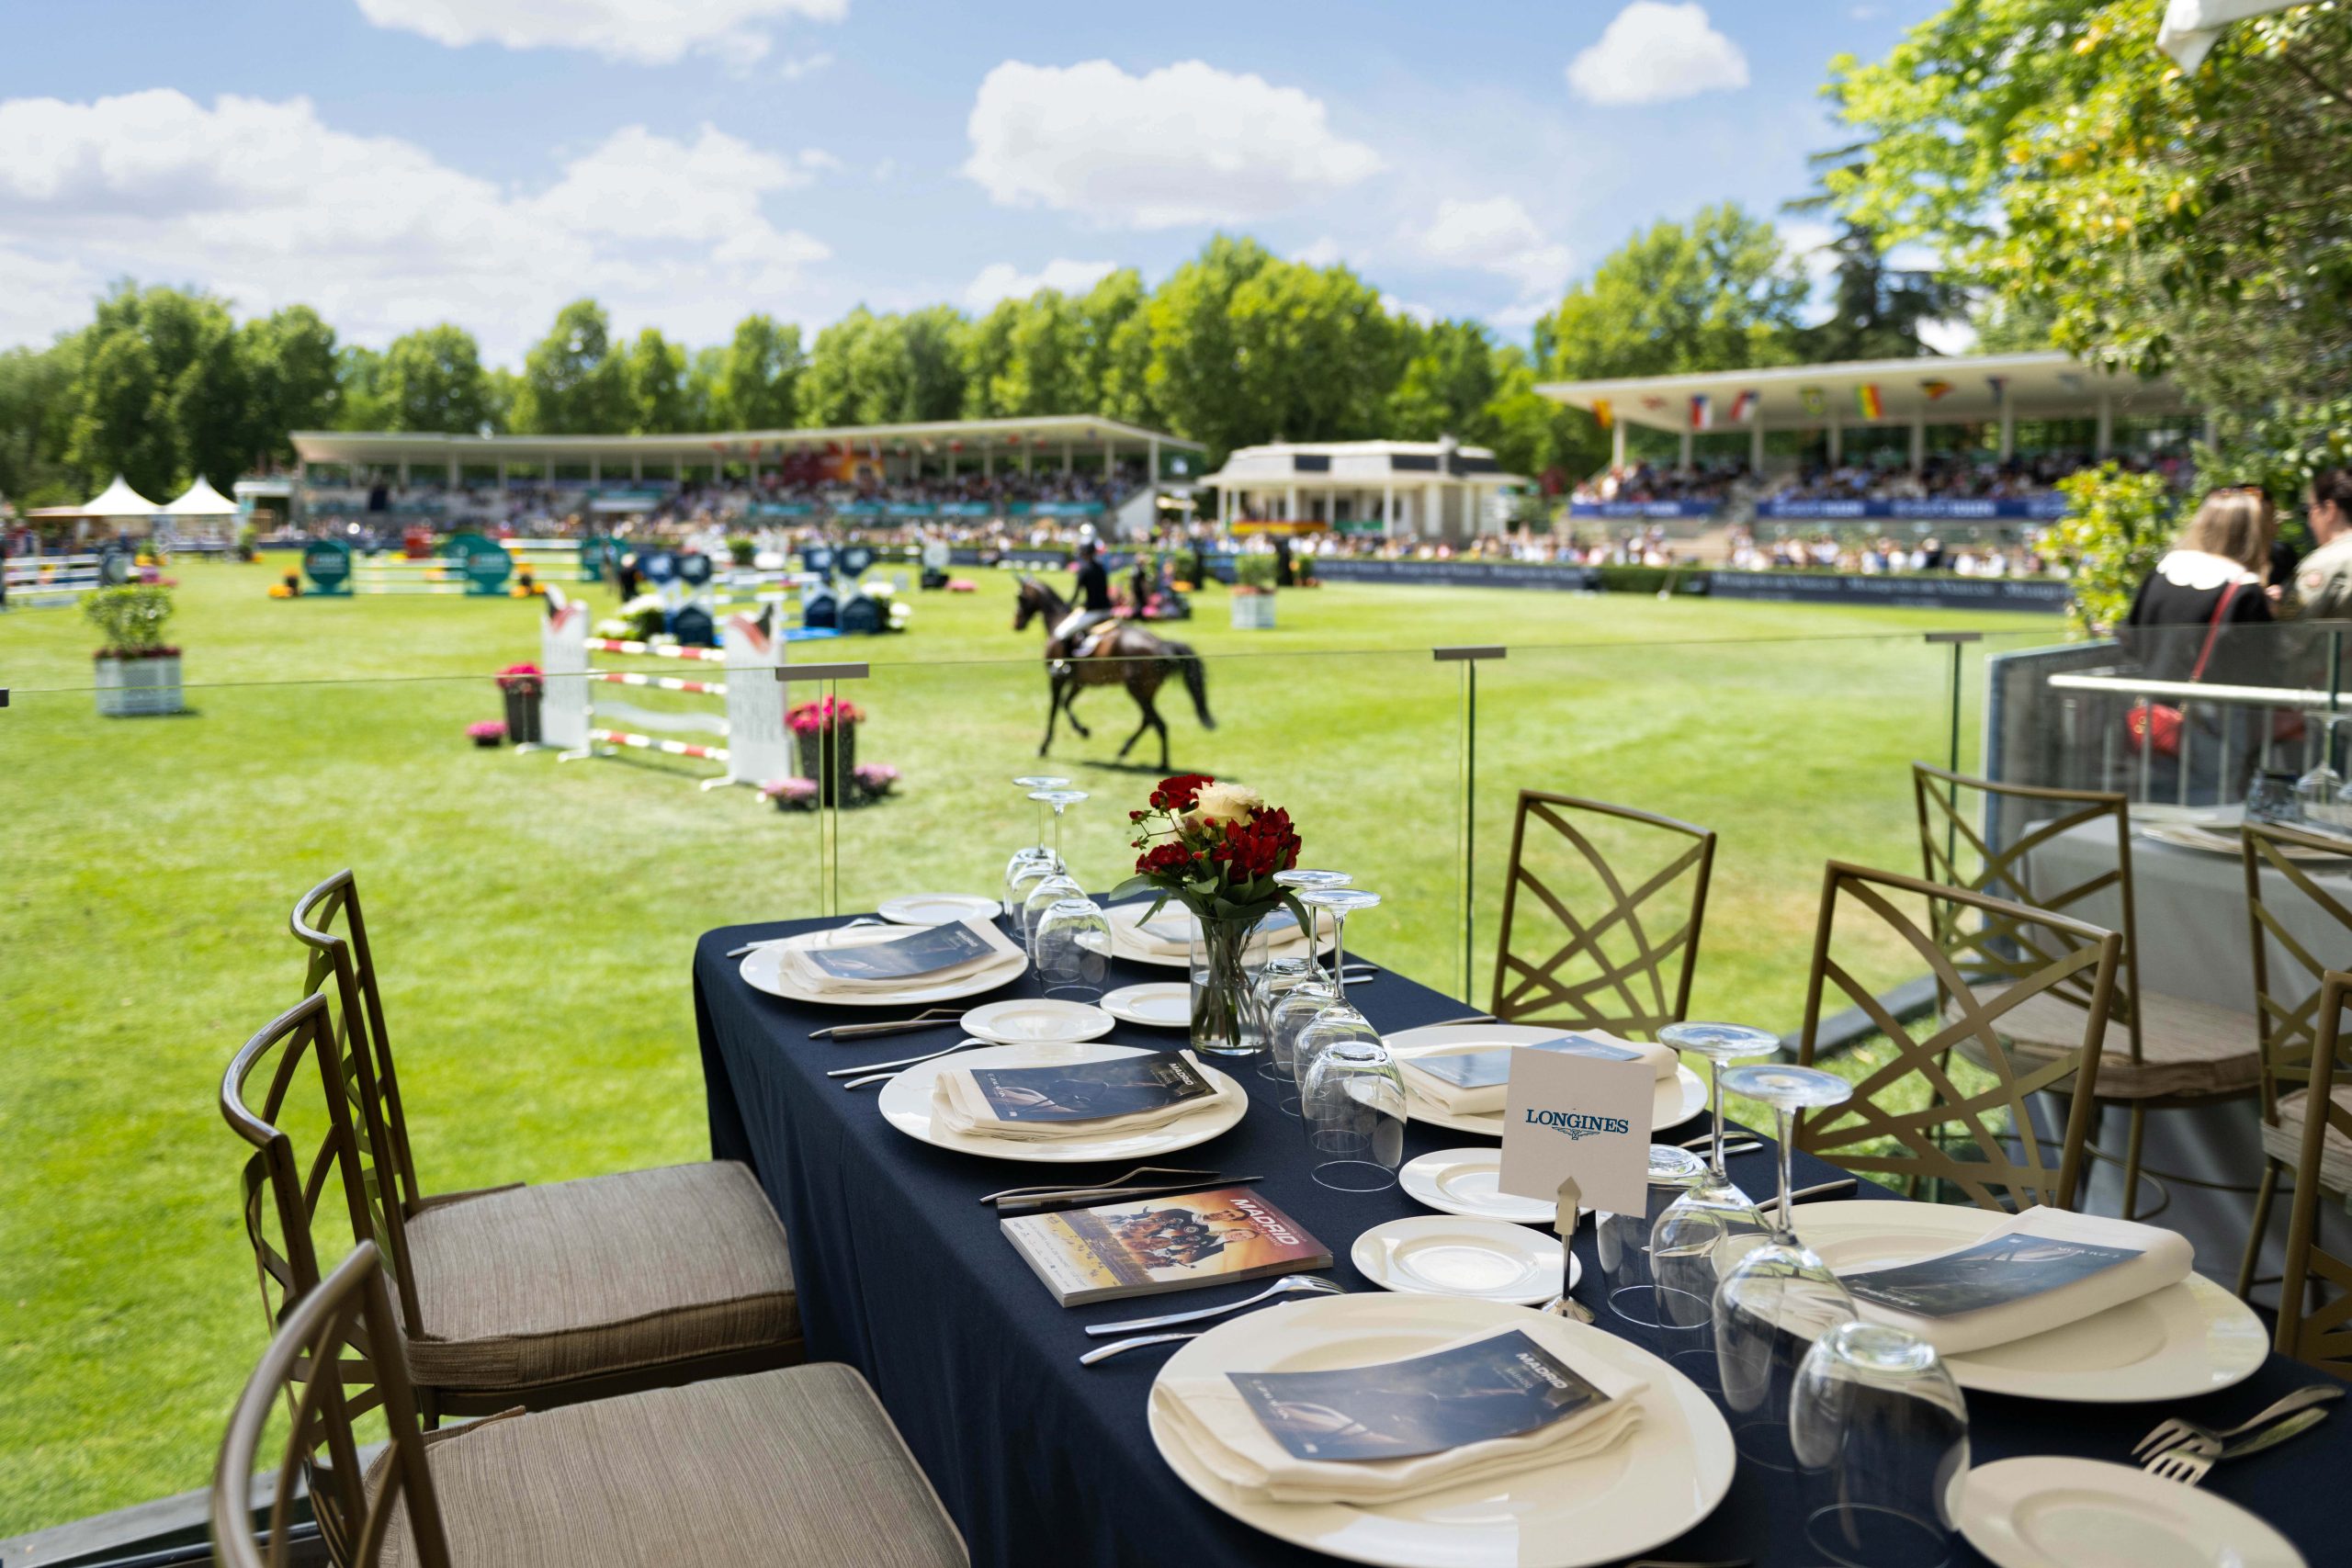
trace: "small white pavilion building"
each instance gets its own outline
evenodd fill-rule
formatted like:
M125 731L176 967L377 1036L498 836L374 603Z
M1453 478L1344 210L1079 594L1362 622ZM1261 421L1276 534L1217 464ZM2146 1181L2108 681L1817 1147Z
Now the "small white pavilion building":
M1323 524L1337 532L1458 540L1481 533L1499 532L1503 525L1502 491L1529 481L1502 470L1492 450L1459 445L1449 438L1434 442L1374 441L1272 444L1236 448L1219 469L1197 481L1216 490L1219 523L1278 522Z

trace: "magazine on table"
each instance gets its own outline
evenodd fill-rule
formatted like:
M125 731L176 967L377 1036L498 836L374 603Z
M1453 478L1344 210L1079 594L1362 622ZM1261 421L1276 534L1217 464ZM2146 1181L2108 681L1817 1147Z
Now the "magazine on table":
M854 981L885 981L930 974L996 954L1000 951L967 925L959 923L918 930L893 940L849 947L804 949L798 956L808 964L834 979Z
M1004 1235L1065 1306L1325 1268L1332 1261L1328 1248L1275 1205L1248 1186L1229 1186L1187 1194L1131 1201L1000 1221Z
M1912 1262L1839 1276L1850 1293L1860 1301L1920 1317L1946 1318L2000 1306L2060 1290L2144 1255L2137 1250L2019 1231L1994 1236L1967 1247Z
M1183 1052L1164 1053L1028 1067L970 1070L969 1077L985 1104L999 1122L1034 1123L1096 1121L1155 1111L1216 1095L1216 1088Z
M1492 1047L1414 1056L1408 1060L1411 1067L1460 1089L1489 1088L1504 1084L1510 1077L1510 1058L1515 1050L1538 1050L1605 1060L1624 1061L1645 1060L1641 1052L1579 1035L1566 1035L1557 1039L1515 1046Z
M1403 1360L1325 1371L1230 1373L1227 1374L1265 1429L1295 1459L1318 1461L1377 1461L1429 1454L1532 1432L1607 1402L1609 1396L1523 1332L1514 1329L1468 1344Z

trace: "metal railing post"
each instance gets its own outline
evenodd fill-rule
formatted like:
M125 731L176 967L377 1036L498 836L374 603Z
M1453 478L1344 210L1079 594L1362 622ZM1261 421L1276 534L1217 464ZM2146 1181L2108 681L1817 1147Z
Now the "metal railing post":
M1462 870L1459 893L1462 913L1461 999L1468 1005L1474 987L1476 865L1476 736L1477 666L1480 660L1507 658L1508 649L1500 645L1444 646L1431 649L1439 662L1460 662L1464 669L1459 777L1463 805L1459 838Z
M1947 767L1952 773L1960 773L1962 718L1963 648L1982 640L1983 633L1974 631L1932 631L1925 634L1925 641L1930 645L1944 644L1951 646L1951 659L1950 680L1949 723ZM1956 851L1956 821L1951 813L1946 814L1946 867L1953 868ZM1987 842L2001 842L1994 824L1988 822L1981 825L1987 834ZM1994 809L1987 796L1986 811Z
M840 812L847 783L839 777L837 726L829 724L820 731L819 756L820 776L818 780L818 872L820 918L832 919L840 916L838 881ZM837 694L837 682L867 679L870 666L862 660L797 665L778 664L775 674L780 687L779 699L789 712L788 682L818 682L820 699ZM831 800L825 798L828 783L833 785Z

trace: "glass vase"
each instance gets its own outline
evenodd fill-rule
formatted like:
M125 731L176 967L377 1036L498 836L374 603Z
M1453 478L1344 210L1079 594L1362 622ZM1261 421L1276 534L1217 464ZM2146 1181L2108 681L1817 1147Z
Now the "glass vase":
M1226 1057L1248 1057L1264 1049L1264 1042L1246 1027L1249 977L1246 959L1252 936L1263 913L1242 919L1202 919L1194 920L1190 947L1191 1008L1190 1044L1197 1053Z

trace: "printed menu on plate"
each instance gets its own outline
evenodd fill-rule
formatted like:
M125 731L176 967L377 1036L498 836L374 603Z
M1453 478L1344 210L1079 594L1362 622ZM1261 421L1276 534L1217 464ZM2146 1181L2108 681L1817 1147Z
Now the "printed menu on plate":
M958 923L921 930L893 940L852 947L805 949L799 956L812 966L835 979L862 981L896 979L928 974L991 955L1000 951L967 925Z
M1577 1035L1516 1046L1502 1046L1414 1056L1408 1063L1417 1070L1461 1089L1490 1088L1508 1082L1513 1050L1542 1051L1611 1061L1642 1061L1641 1054L1627 1048Z
M1324 1268L1331 1263L1330 1252L1302 1226L1249 1186L1230 1186L1195 1193L1134 1201L1001 1220L1001 1231L1065 1306Z
M1261 1425L1296 1459L1317 1461L1365 1461L1407 1458L1527 1434L1608 1401L1606 1395L1521 1330L1513 1330L1447 1350L1398 1361L1326 1371L1227 1373Z
M998 1121L1010 1122L1057 1122L1091 1121L1153 1111L1216 1095L1216 1086L1180 1051L1030 1067L970 1070L969 1077Z
M1999 1235L1963 1248L1907 1263L1839 1277L1856 1299L1920 1317L1944 1318L2002 1305L2066 1287L2143 1255L2139 1250L2084 1243L2019 1231Z

